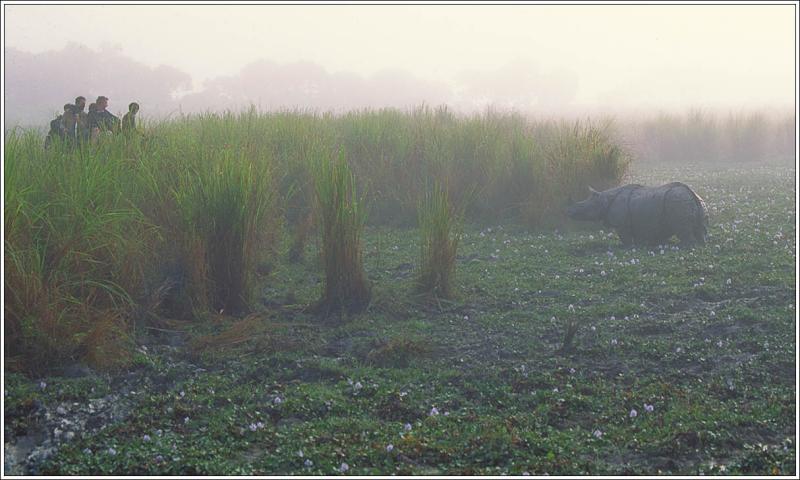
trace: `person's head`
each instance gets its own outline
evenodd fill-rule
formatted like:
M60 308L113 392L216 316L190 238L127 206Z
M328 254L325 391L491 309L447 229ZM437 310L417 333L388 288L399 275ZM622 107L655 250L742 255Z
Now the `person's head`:
M108 98L104 96L99 96L96 101L95 103L98 111L102 111L105 110L108 105Z
M82 96L78 96L75 100L75 105L78 111L82 111L85 107L86 103L86 99Z
M75 105L71 104L65 104L63 108L64 108L64 114L74 114L75 112Z
M97 109L97 104L95 103L91 103L88 108L88 111L91 112L95 112L99 109Z
M136 114L139 110L139 104L135 102L133 102L129 104L129 112L133 113L131 114Z

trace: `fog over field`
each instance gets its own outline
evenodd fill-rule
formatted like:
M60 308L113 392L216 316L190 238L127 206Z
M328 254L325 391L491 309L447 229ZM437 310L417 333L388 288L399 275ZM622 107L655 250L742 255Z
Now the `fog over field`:
M42 126L76 96L109 96L111 112L123 113L131 100L142 104L141 117L157 118L172 114L236 109L253 104L262 109L295 108L321 111L445 104L458 111L477 111L490 106L535 114L581 116L602 113L682 112L688 109L788 111L794 103L794 55L793 6L556 6L534 5L500 6L279 6L271 5L186 7L149 5L128 6L5 5L5 129L15 125Z
M797 478L797 144L796 99L797 3L763 5L253 5L27 5L4 2L3 197L3 475L489 476L769 475Z

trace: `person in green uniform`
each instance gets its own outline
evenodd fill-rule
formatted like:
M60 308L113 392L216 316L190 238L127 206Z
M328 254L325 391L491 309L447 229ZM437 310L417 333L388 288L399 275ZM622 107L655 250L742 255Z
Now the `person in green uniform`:
M123 133L129 134L135 132L136 132L136 115L139 110L139 104L135 102L129 103L129 111L123 116L121 128Z

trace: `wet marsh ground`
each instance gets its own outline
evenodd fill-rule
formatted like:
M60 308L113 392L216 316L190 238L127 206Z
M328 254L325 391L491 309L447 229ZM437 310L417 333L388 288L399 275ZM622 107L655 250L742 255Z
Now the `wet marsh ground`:
M5 473L82 474L438 475L723 474L793 474L796 470L796 292L795 169L776 167L691 169L638 167L629 180L649 185L680 179L704 197L711 212L708 245L690 251L676 247L624 249L614 234L597 225L575 226L568 231L533 232L518 226L467 227L460 244L453 301L426 301L414 296L413 279L420 252L417 230L366 228L364 263L374 292L368 312L348 319L319 319L302 311L320 296L321 276L312 242L302 263L276 265L262 283L262 310L244 321L221 316L205 321L187 333L154 331L142 339L132 371L108 376L76 367L65 375L32 380L15 374L5 375ZM568 321L579 324L572 350L559 352ZM197 337L227 331L206 349Z

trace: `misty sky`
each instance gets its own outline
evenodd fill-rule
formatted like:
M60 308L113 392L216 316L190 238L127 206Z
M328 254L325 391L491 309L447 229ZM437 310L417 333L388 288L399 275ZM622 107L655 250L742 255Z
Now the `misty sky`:
M6 93L36 81L36 70L59 76L61 67L42 67L46 60L57 62L59 53L85 47L94 62L102 62L104 51L120 66L127 61L155 84L161 83L155 72L169 72L173 97L190 93L185 102L215 106L224 99L249 100L275 107L283 98L299 104L310 91L318 99L317 106L342 107L335 95L350 95L356 106L381 101L382 92L406 89L394 102L426 100L430 103L497 104L529 109L637 109L699 107L791 107L794 103L794 5L642 6L579 5L453 6L287 6L265 5L235 6L150 6L5 5ZM290 97L271 98L264 83L303 82L304 72L315 79L300 89L278 85ZM92 69L77 56L77 69ZM27 64L34 72L14 72ZM151 95L148 90L120 96ZM9 63L10 51L20 64ZM19 73L16 84L8 79Z

